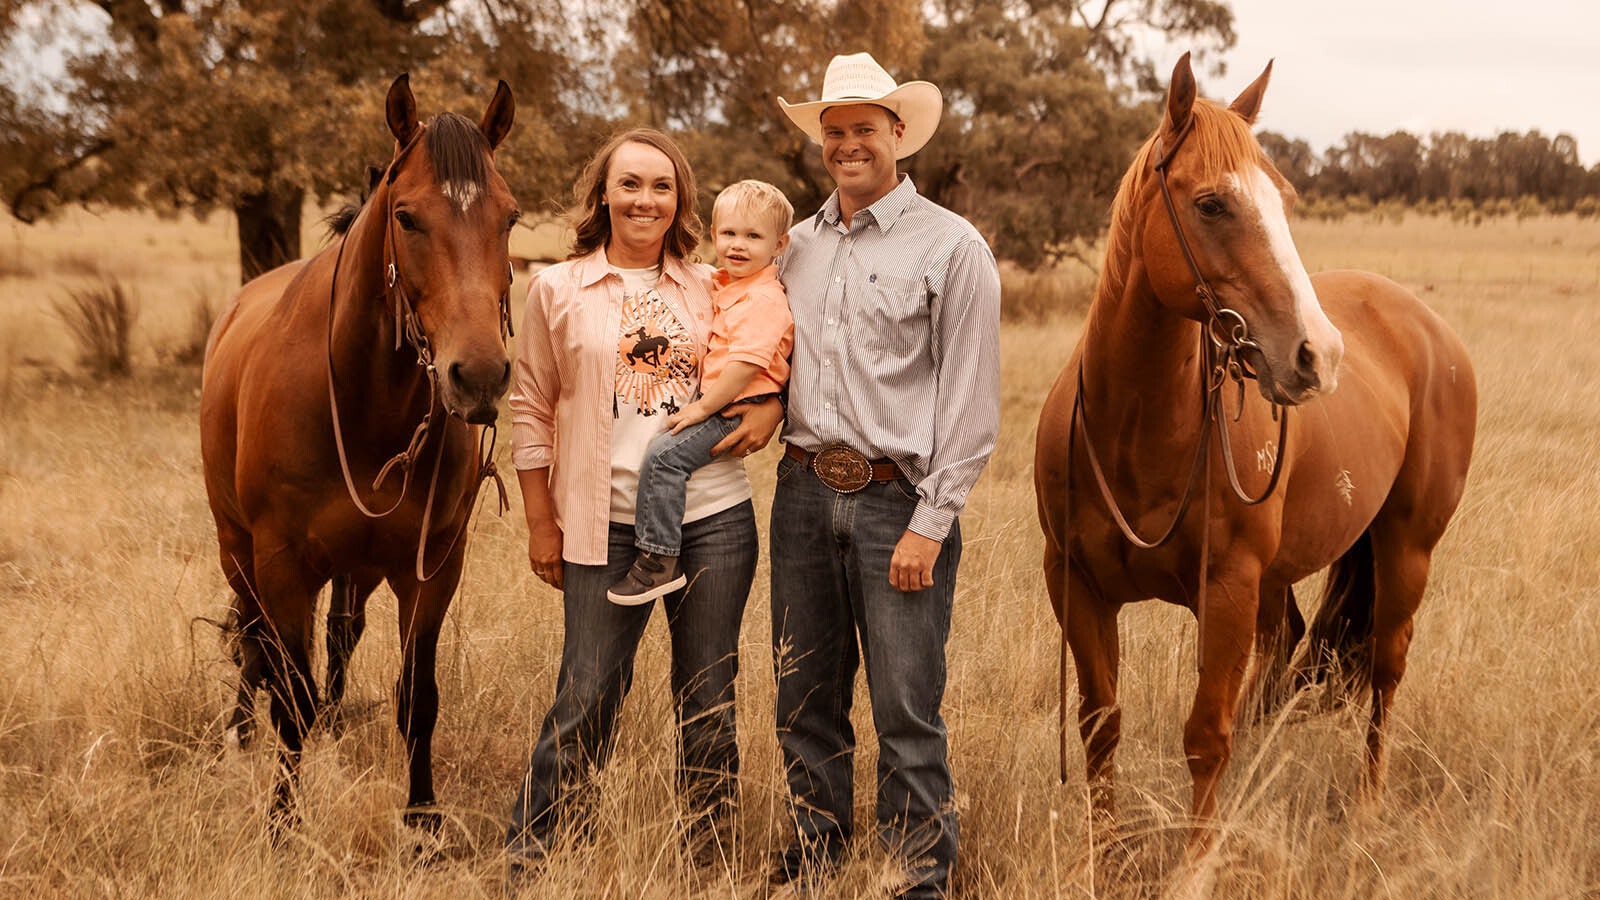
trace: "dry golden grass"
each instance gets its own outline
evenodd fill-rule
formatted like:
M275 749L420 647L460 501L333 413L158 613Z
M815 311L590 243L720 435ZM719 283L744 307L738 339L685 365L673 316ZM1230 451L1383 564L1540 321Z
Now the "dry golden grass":
M226 601L199 472L195 418L197 371L156 365L157 348L182 337L196 293L222 299L237 272L229 223L78 214L40 229L13 225L0 261L0 751L0 896L498 896L502 818L554 684L562 618L556 596L527 572L520 513L481 514L441 651L442 715L435 746L438 789L449 818L435 853L418 855L399 818L405 775L389 689L399 668L392 597L380 590L354 669L347 731L312 735L304 767L304 825L275 850L264 826L274 742L225 753L220 736L233 676L210 624ZM1600 598L1600 481L1594 461L1600 432L1600 224L1565 219L1471 227L1414 218L1404 223L1301 223L1299 240L1312 269L1350 265L1385 272L1415 289L1463 333L1478 363L1482 405L1477 459L1460 515L1439 551L1396 712L1389 795L1380 809L1357 803L1364 710L1267 724L1243 731L1224 790L1223 835L1209 875L1217 897L1573 897L1600 893ZM1037 405L1069 350L1078 322L1059 316L1004 329L1004 423L999 448L969 507L946 704L964 833L957 893L969 897L1136 897L1168 890L1179 868L1189 787L1180 734L1193 684L1191 617L1155 603L1123 614L1125 737L1118 758L1127 847L1107 856L1090 846L1081 769L1063 786L1055 780L1057 632L1044 599L1030 477ZM741 845L730 873L695 873L677 849L664 628L651 624L612 766L601 776L603 813L594 842L559 849L534 890L539 897L763 897L768 860L786 839L772 709L766 578L761 572L745 623L739 707L744 764ZM73 358L64 330L44 312L62 287L99 270L128 281L144 301L136 377L117 386L34 372ZM827 896L879 896L891 875L871 840L872 727L858 700L858 847ZM775 450L751 462L763 519Z

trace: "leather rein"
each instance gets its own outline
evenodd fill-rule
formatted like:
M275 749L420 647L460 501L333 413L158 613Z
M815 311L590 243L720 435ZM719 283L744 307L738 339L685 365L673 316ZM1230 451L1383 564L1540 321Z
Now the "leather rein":
M1192 114L1166 150L1157 138L1155 168L1164 205L1199 298L1208 314L1200 333L1202 365L1199 387L1202 410L1202 424L1186 484L1177 510L1168 526L1154 539L1146 539L1137 532L1115 498L1091 438L1085 399L1084 354L1080 354L1067 453L1066 496L1070 519L1073 443L1081 441L1101 499L1126 540L1140 549L1158 549L1171 541L1187 513L1198 487L1201 496L1203 524L1196 601L1197 631L1196 666L1203 673L1207 585L1210 557L1211 443L1217 439L1232 492L1245 506L1258 505L1275 493L1286 452L1288 409L1272 404L1272 414L1279 424L1278 439L1267 486L1260 494L1252 497L1240 482L1228 432L1229 415L1223 404L1223 388L1231 380L1239 390L1237 412L1231 417L1236 423L1243 413L1244 379L1256 377L1241 358L1241 350L1261 348L1250 337L1248 325L1240 312L1219 305L1209 284L1200 269L1183 228L1167 180L1170 163L1195 125ZM1064 630L1061 667L1061 722L1060 769L1063 782L1067 775L1067 648ZM1064 596L1062 615L1068 614ZM1071 580L1064 579L1064 593Z
M392 195L390 191L385 219L385 294L393 299L395 322L395 352L408 343L416 354L417 364L425 369L429 391L428 409L404 450L391 457L380 469L372 484L372 491L378 491L397 466L403 475L400 494L388 508L375 511L362 500L353 479L343 434L334 374L333 335L336 289L348 232L341 239L330 284L326 352L328 393L337 455L347 492L357 509L369 519L381 519L395 512L404 501L409 490L415 466L443 408L438 399L437 372L430 342L411 298L406 294L398 271ZM416 554L415 574L420 582L430 581L444 566L472 519L469 512L432 571L426 569L425 558L438 482L445 450L441 442L432 468ZM497 487L500 514L509 508L506 488L493 460L498 428L492 422L479 431L477 476L460 501L473 504L485 480L492 479ZM392 186L402 165L422 136L427 126L421 126L392 162L384 179L386 186ZM502 344L513 335L510 311L509 285L499 302Z

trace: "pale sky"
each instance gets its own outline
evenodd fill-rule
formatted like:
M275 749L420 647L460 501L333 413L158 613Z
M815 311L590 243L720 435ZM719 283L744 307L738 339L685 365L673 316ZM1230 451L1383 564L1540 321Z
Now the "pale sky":
M1548 138L1564 132L1575 137L1583 164L1593 167L1600 158L1600 3L1595 0L1229 0L1235 15L1236 46L1224 56L1229 70L1219 79L1202 66L1196 72L1203 95L1229 101L1255 78L1270 58L1276 61L1257 127L1304 140L1319 154L1354 130L1383 135L1402 129L1422 138L1431 132L1455 130L1476 138L1490 138L1502 131L1539 131ZM1177 46L1161 61L1167 72L1184 48Z

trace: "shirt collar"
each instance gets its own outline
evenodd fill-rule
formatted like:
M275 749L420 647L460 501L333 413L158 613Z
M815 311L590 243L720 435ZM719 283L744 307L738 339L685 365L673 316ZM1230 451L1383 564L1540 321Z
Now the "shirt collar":
M605 255L603 246L578 260L575 266L579 287L588 287L604 279L611 271L611 267ZM661 276L672 281L680 287L688 285L694 280L690 265L687 261L664 253L661 268Z
M902 173L895 188L858 214L866 213L877 223L881 231L888 232L903 213L907 210L918 193L915 185L909 174ZM839 203L839 193L836 188L813 218L813 229L820 228L824 222L830 225L840 224L842 214Z
M756 272L739 278L732 277L724 268L717 269L713 275L713 282L719 302L725 304L727 301L719 298L737 298L745 296L750 290L764 284L778 283L779 277L779 269L775 263L771 263Z

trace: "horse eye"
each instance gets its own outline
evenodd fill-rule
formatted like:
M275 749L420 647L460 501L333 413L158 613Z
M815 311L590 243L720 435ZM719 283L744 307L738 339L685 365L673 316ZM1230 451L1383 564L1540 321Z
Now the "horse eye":
M1227 210L1225 204L1218 198L1212 195L1208 195L1198 198L1195 202L1196 207L1202 215L1208 218L1216 218L1222 216Z
M403 210L395 212L395 219L404 231L416 231L418 227L416 220L411 214Z

